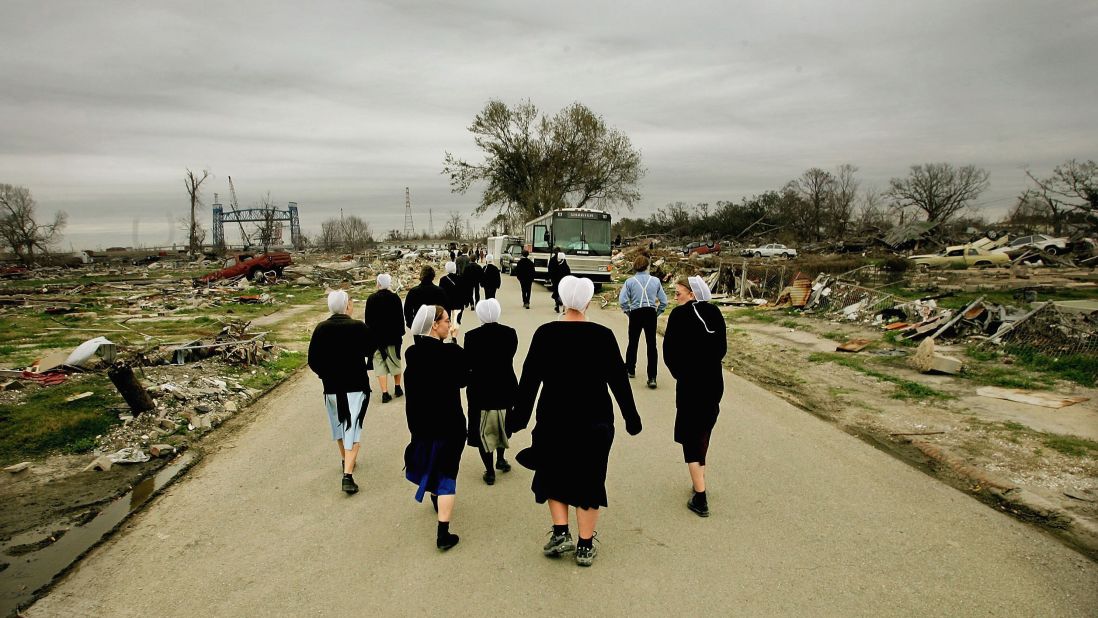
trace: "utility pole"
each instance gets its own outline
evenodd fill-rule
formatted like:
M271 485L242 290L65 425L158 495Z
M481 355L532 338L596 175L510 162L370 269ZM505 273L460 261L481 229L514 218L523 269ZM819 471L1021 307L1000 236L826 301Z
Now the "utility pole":
M434 236L433 229L433 210L429 208L429 217L428 236Z
M412 217L410 198L410 192L408 187L405 188L405 211L404 230L403 235L405 239L411 239L414 235L414 227Z

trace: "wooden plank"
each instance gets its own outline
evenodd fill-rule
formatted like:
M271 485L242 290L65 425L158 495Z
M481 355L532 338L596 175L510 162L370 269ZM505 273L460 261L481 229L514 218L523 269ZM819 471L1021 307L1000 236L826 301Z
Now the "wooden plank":
M843 352L856 352L860 351L870 344L872 340L860 338L854 338L836 347L836 351Z
M1089 397L1073 396L1064 396L1053 393L1020 389L1011 389L996 387L982 387L976 390L978 395L993 398L1001 399L1056 409L1087 401Z

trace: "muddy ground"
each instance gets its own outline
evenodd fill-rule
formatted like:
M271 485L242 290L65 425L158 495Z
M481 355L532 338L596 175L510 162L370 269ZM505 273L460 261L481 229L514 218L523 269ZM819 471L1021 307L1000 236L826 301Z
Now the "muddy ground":
M1089 397L1090 401L1054 409L976 395L977 383L949 375L924 375L906 366L904 360L914 349L883 346L856 355L891 357L886 373L930 387L953 398L894 399L895 385L832 362L810 362L812 353L835 353L836 341L832 339L837 333L879 341L881 330L802 316L784 316L780 323L762 323L748 319L732 320L727 363L734 372L768 388L798 406L825 419L993 506L1049 529L1093 559L1098 559L1098 463L1095 454L1072 456L1047 446L1050 433L1098 440L1098 390L1060 381L1052 389L1056 394ZM974 363L961 349L939 346L938 352Z

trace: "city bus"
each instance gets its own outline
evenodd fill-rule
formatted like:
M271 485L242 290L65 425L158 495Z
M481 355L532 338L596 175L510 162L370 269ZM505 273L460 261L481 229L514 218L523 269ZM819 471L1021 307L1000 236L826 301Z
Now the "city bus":
M552 251L556 246L564 251L572 275L590 279L597 284L611 281L611 215L603 211L580 208L565 208L551 211L524 224L524 241L535 267L535 278L542 281L548 281L548 262Z

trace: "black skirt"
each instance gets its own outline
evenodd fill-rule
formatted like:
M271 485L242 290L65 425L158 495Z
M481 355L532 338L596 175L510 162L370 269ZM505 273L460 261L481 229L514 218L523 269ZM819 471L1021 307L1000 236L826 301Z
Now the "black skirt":
M608 506L605 484L608 459L614 436L613 425L602 424L578 433L581 437L564 449L539 444L537 432L532 437L533 444L527 452L516 457L519 463L534 470L534 474L531 487L539 504L551 499L574 507L588 509Z

